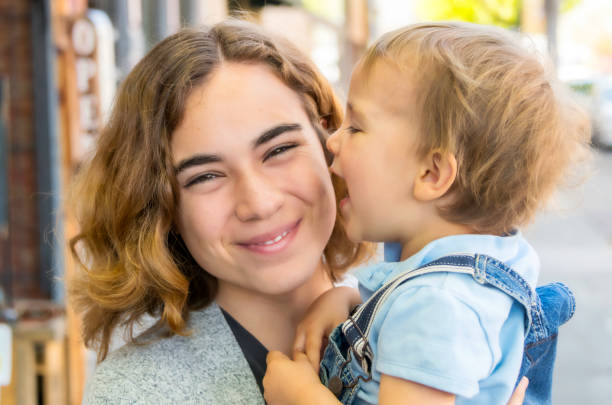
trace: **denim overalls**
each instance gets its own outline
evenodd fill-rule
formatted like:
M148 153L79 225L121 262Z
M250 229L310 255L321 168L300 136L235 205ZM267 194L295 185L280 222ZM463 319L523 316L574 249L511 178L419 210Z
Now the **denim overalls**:
M342 324L337 327L331 334L321 362L320 379L336 396L344 404L351 404L359 388L361 381L370 381L372 374L373 353L368 341L373 320L378 310L391 293L400 285L413 277L436 272L449 272L471 274L476 282L497 288L512 297L525 308L525 320L526 332L524 354L519 377L527 376L530 380L524 402L525 405L545 405L551 403L552 372L556 353L557 328L572 317L575 307L575 300L570 290L561 283L555 283L536 288L535 293L521 276L503 263L489 256L476 254L445 256L417 269L401 274L381 287ZM359 376L355 377L348 366L353 356L357 359L367 377Z

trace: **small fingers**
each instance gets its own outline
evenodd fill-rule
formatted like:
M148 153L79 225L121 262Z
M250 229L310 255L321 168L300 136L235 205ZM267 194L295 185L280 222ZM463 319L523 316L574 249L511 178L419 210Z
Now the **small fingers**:
M296 362L304 362L309 363L309 361L306 355L302 352L296 352L295 351L293 360Z
M281 360L288 359L286 355L279 351L270 351L267 356L266 359L266 363L268 366L271 362Z
M305 352L306 333L306 329L300 324L297 328L296 330L296 334L294 339L293 348L293 352Z
M517 386L517 391L519 391L523 393L525 392L529 383L529 381L527 377L523 376Z
M319 333L312 333L307 337L305 353L313 368L318 374L321 352L322 342L323 336Z
M529 381L527 377L523 376L514 391L507 405L522 405L523 403L526 391Z

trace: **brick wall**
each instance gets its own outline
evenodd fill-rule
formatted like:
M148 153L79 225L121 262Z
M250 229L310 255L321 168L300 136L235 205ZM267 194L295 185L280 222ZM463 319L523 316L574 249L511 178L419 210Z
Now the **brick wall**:
M8 240L2 241L4 249L0 250L2 255L9 255L0 259L0 268L3 288L15 298L47 298L40 286L40 264L38 230L36 167L34 120L34 107L32 61L31 4L30 0L0 0L0 75L8 84L8 127L5 132L6 136L8 175L9 233ZM10 285L4 284L10 281Z

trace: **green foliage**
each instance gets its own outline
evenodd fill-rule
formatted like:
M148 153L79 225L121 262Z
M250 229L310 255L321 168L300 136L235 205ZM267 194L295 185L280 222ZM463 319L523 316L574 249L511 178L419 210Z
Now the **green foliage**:
M300 0L292 0L297 3L300 2L302 7L315 15L323 17L332 22L339 24L343 23L345 9L344 0Z
M580 3L581 3L582 0L562 0L560 6L560 8L561 14L570 10Z
M520 11L523 1L519 0L417 0L417 12L422 19L435 21L444 20L457 20L483 24L494 25L509 28L520 26ZM581 2L581 0L560 0L560 12L567 12Z
M417 7L417 12L424 20L458 20L482 24L495 25L505 27L514 27L518 26L519 20L519 12L520 0L418 0Z

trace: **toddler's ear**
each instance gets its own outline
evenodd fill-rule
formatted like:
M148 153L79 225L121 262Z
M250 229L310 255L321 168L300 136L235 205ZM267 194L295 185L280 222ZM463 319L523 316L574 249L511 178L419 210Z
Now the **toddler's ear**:
M422 161L419 173L415 181L413 192L416 200L424 202L432 201L443 197L453 184L455 180L457 172L457 164L455 156L451 153L438 151L432 151Z

